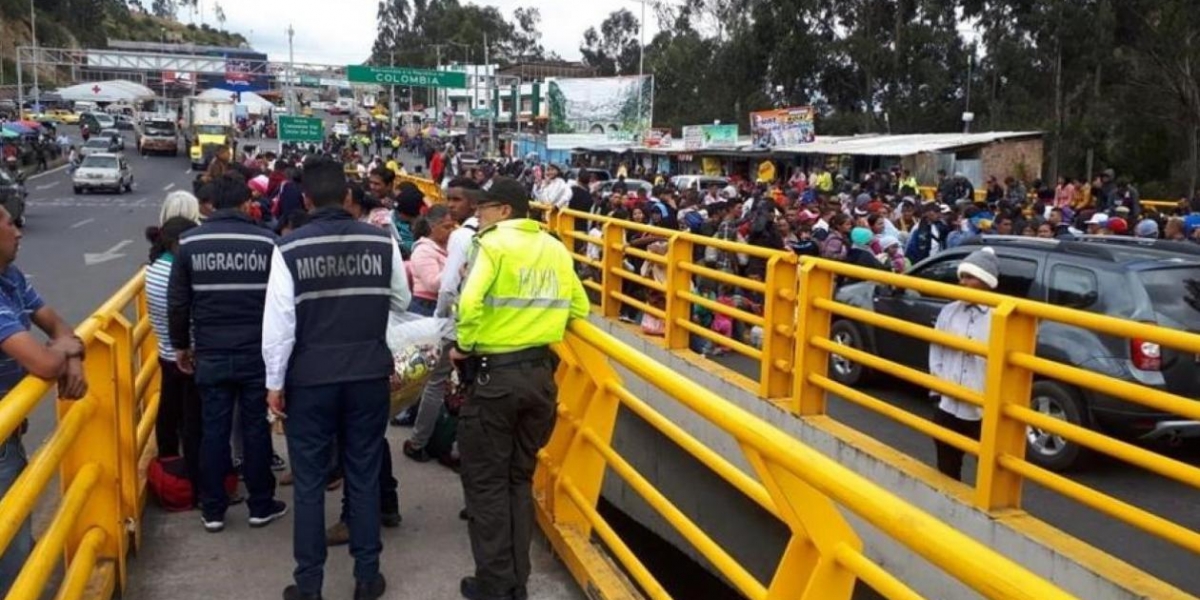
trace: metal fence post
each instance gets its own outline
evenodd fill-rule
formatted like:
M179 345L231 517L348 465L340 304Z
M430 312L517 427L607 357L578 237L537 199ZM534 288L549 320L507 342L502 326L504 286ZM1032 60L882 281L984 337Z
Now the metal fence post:
M60 470L60 486L64 493L69 489L74 478L85 465L96 462L101 468L100 481L92 493L68 539L66 548L76 549L88 531L95 526L105 531L106 538L98 553L101 558L116 561L119 586L124 587L126 579L126 557L128 541L122 495L122 451L119 381L122 368L117 340L101 329L88 346L84 368L89 387L88 397L82 402L95 402L96 409L87 427L83 429L69 451L63 458ZM59 400L56 407L59 420L76 407L76 402ZM68 561L72 552L68 550Z
M1005 403L1028 407L1031 398L1033 374L1028 370L1012 365L1009 359L1013 352L1035 354L1037 341L1037 318L1019 313L1014 302L1006 301L993 310L989 337L980 448L975 493L975 506L988 511L1006 508L1018 508L1021 502L1022 476L1002 468L998 460L1000 455L1008 455L1019 459L1024 457L1027 427L1024 423L1004 416L1003 409Z
M694 243L683 234L674 234L669 240L665 267L667 273L665 311L665 338L668 348L674 350L687 349L689 346L690 332L676 323L680 320L691 321L692 303L679 294L692 291L692 277L690 273L680 268L680 264L693 262Z
M614 273L622 267L624 257L621 249L625 242L625 230L613 220L603 224L603 246L601 256L602 269L601 278L602 291L601 310L604 317L614 319L620 316L621 302L612 295L621 291L623 279Z
M813 306L813 301L818 298L832 300L834 290L834 274L820 267L820 260L805 258L801 262L796 325L794 371L792 397L795 403L794 410L800 415L823 415L826 411L825 392L818 387L808 384L807 377L812 374L824 376L828 373L829 353L819 348L810 345L809 340L815 337L829 338L832 315Z
M798 270L794 255L776 256L768 260L765 281L767 292L764 296L764 319L760 384L759 394L766 398L777 398L786 396L792 389L795 363L793 346L797 313L796 309L797 299Z
M620 378L610 365L608 357L576 336L568 335L560 352L559 420L549 441L543 451L548 457L550 466L558 472L545 480L542 492L549 501L555 524L565 524L583 532L584 539L591 533L591 522L564 490L564 485L574 486L592 509L596 508L607 467L605 459L591 442L585 439L584 431L588 431L606 443L611 442L620 401L607 387L608 382L619 382Z

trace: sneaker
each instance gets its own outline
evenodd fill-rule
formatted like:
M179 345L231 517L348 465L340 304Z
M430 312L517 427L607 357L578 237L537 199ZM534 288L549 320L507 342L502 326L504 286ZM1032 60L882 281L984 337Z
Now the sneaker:
M285 460L277 454L273 454L271 461L271 467L272 471L278 472L283 471L287 468L287 464Z
M402 521L402 517L398 509L394 510L386 510L381 512L381 526L389 528L394 528L399 527Z
M225 524L222 518L209 518L203 515L201 515L202 524L207 532L212 533L217 533L223 531Z
M360 582L356 582L353 598L356 600L376 600L384 595L386 588L386 581L381 572L373 581L368 583Z
M264 527L286 515L288 511L287 504L279 500L275 500L270 513L264 516L256 517L252 515L249 519L249 526L253 528L259 528Z
M307 594L303 592L295 585L291 585L284 589L283 598L285 600L323 600L320 594Z
M348 526L344 521L339 521L327 529L326 534L326 545L330 547L345 545L349 543L350 539L350 534Z
M428 462L433 459L423 447L416 447L411 440L406 440L403 445L402 450L403 454L410 459L420 463Z

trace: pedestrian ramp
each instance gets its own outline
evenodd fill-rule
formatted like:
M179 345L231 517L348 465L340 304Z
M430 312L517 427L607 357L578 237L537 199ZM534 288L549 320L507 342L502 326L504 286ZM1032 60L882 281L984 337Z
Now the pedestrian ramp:
M245 504L231 507L227 515L225 531L213 535L203 531L198 512L167 513L151 503L145 509L142 528L143 542L135 559L130 561L128 583L123 600L206 600L215 598L280 599L283 588L292 583L292 515L262 529L249 529ZM459 475L434 462L418 464L399 456L394 458L401 502L402 524L397 528L383 528L381 569L389 584L384 600L422 600L459 598L459 578L474 573L466 523L458 518L463 501ZM533 572L529 584L530 598L538 600L583 600L583 595L569 573L554 556L548 543L538 534L532 549ZM353 588L353 560L346 545L330 548L326 569L323 597L328 600L351 599ZM343 489L326 493L326 522L333 525L338 519ZM409 429L390 428L388 434L393 449L399 449ZM292 486L279 486L278 497L292 506ZM286 444L281 436L274 437L276 450L286 458Z

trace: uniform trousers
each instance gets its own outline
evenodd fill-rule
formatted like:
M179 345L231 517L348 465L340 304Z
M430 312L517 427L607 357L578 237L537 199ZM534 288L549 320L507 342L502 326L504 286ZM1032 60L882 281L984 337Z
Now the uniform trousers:
M535 519L532 495L532 478L536 465L536 453L548 442L556 420L556 389L552 356L541 360L506 365L479 372L469 388L466 401L459 413L458 437L464 493L469 520L468 527L478 582L485 592L501 595L527 584L531 569L529 553Z
M225 487L225 476L231 472L230 439L234 412L236 408L244 447L243 477L249 497L247 501L251 517L265 517L274 509L275 479L271 469L272 451L269 425L266 418L265 368L260 353L246 354L197 355L195 363L195 381L200 395L202 408L201 475L200 503L205 519L222 520L229 505L229 496Z
M285 428L294 481L294 556L297 563L293 577L301 592L319 595L323 582L323 572L327 554L325 524L325 496L328 472L335 446L340 453L344 471L344 492L348 502L346 522L350 532L350 552L355 561L354 574L356 580L363 583L373 582L379 576L379 555L382 549L380 534L380 474L389 409L389 385L386 377L362 381L314 386L289 386L285 392L287 418Z

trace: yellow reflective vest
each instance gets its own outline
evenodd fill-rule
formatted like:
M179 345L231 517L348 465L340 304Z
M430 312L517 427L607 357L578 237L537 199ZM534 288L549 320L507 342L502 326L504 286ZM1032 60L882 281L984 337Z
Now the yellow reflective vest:
M530 219L513 219L500 222L479 232L473 240L473 258L460 295L457 308L457 344L461 351L479 354L502 354L562 341L569 318L586 318L590 308L589 301L583 286L575 272L572 257L560 241L541 230L537 222Z

